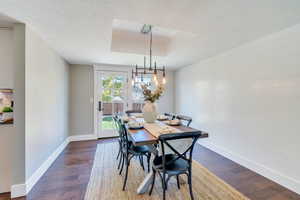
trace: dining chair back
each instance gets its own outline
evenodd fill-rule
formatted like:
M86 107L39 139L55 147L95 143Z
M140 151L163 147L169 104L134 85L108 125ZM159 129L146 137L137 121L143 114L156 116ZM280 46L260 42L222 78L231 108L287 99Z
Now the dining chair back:
M118 115L115 115L111 118L113 118L114 126L120 137L120 130L119 121L118 123L119 119Z
M176 115L173 113L165 113L163 114L169 118L169 120L171 120L175 119Z
M128 151L129 146L130 144L128 143L130 143L128 138L127 131L125 125L122 121L122 119L118 118L116 118L116 123L118 128L119 136L121 142L121 146L124 150Z
M194 147L195 144L199 137L200 137L201 133L197 132L185 132L187 133L182 133L166 134L160 135L159 138L161 149L161 153L163 157L162 164L164 166L171 164L172 164L177 161L175 160L182 159L190 163L192 160L192 155ZM189 141L191 141L190 145L186 145L189 146L182 150L180 150L184 152L179 152L174 146L171 142L175 140L178 141L178 140L182 140L187 141L187 139L192 139ZM177 158L167 161L166 163L165 156L165 151L166 147L171 150L173 154Z
M173 176L176 176L177 180L177 185L180 190L179 179L179 175L183 174L187 175L191 199L194 199L192 189L192 156L194 147L196 142L199 138L201 136L201 132L197 131L198 132L192 132L169 134L164 134L159 136L159 140L161 149L161 155L156 156L153 161L153 170L154 176L152 184L150 191L150 195L151 195L153 188L155 180L155 176L157 171L162 181L163 189L163 200L165 200L166 192L169 179ZM188 146L184 149L180 151L172 145L172 141L185 140L186 142L189 138L191 142ZM166 153L166 148L170 149L173 153Z
M180 120L185 122L184 126L185 124L188 128L189 127L192 121L192 118L188 116L182 115L177 115L176 118Z
M128 117L130 117L132 114L137 113L142 113L142 110L129 110L125 111L125 112Z
M120 168L122 157L122 151L121 153L122 149L121 136L121 127L119 122L119 118L118 115L115 115L112 117L113 119L115 129L118 133L119 137L118 138L119 149L118 152L116 160L117 159L118 160L119 159L118 169Z

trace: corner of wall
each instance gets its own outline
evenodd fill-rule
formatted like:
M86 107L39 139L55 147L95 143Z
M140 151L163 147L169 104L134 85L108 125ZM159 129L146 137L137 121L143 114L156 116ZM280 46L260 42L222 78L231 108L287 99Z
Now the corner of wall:
M11 198L15 198L25 196L28 194L40 179L46 172L51 166L59 156L66 148L70 142L81 141L91 140L95 140L98 139L93 136L95 135L79 135L77 136L71 136L65 139L64 141L43 163L33 174L30 178L23 182L25 182L26 183L16 184L12 185L11 190Z
M13 185L25 182L25 33L26 28L25 24L15 24L13 28L14 56L14 126L15 128L12 140L13 140L12 151L12 168L13 172L12 179L12 183ZM21 191L21 185L16 187L11 187L17 191Z

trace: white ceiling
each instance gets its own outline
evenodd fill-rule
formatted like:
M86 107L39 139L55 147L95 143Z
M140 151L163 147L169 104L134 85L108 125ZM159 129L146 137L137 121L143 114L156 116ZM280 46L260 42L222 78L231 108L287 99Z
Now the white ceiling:
M300 22L300 0L294 0L206 0L1 0L0 12L28 24L46 40L57 52L71 63L102 63L130 65L143 62L143 56L139 54L127 53L133 51L122 52L112 51L112 33L114 20L121 20L139 24L152 24L159 29L168 31L171 41L167 55L155 58L161 63L170 68L177 68L215 55L232 48L296 24ZM134 31L135 25L129 29ZM155 39L155 27L154 29L154 41Z

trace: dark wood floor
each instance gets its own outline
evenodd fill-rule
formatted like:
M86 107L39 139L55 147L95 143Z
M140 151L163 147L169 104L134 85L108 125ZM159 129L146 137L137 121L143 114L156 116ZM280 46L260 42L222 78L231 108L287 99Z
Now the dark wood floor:
M0 200L4 200L9 199L10 193L1 193L0 196Z
M78 142L71 142L64 151L31 191L27 197L18 198L15 200L79 200L83 199L89 179L97 144L105 142L114 142L113 138L108 140ZM196 160L229 184L248 197L253 200L300 200L300 196L277 184L217 154L199 145L197 145L195 149L194 158ZM9 194L0 195L0 200L5 200L9 199Z

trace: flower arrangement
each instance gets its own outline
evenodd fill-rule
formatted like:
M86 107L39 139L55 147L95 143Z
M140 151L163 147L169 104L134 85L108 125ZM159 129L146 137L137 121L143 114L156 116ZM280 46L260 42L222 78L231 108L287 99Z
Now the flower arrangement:
M144 99L146 101L151 101L149 102L153 103L161 97L163 92L164 92L164 88L160 83L154 91L153 91L150 89L148 85L143 85L141 86L143 91Z

